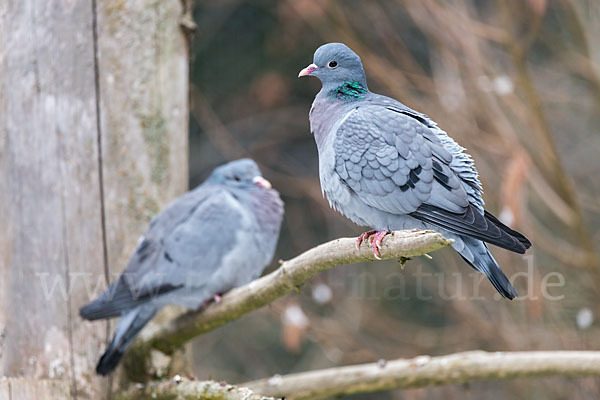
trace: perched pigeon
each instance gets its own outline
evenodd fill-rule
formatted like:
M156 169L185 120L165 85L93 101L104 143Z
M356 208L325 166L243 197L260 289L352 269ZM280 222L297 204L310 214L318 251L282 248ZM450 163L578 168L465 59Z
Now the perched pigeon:
M390 230L411 229L433 229L454 240L453 247L469 265L486 275L502 296L511 299L518 294L488 250L486 242L522 254L532 245L523 235L509 228L484 209L481 185L472 158L426 115L413 110L396 100L370 92L359 56L342 43L329 43L318 48L314 55L314 62L300 72L299 76L315 76L321 80L322 88L315 98L310 113L310 123L318 148L321 187L332 207L359 225L369 226L376 230L363 233L357 240L357 247L364 239L371 239L375 256L379 255L380 243Z
M216 168L204 183L174 201L153 219L121 276L98 298L80 309L80 315L85 319L94 320L121 316L114 337L98 364L96 371L103 376L114 370L126 350L140 331L162 307L168 304L183 306L192 309L197 309L233 288L247 283L257 278L272 259L278 238L283 214L283 203L278 194L262 176L255 162L249 159L241 159Z

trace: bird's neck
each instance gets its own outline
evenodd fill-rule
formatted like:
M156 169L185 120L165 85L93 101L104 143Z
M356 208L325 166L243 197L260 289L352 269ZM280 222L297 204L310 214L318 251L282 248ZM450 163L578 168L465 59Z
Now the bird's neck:
M274 190L268 190L261 189L253 191L252 204L253 209L257 218L257 221L262 230L261 234L270 234L274 232L278 232L280 228L282 215L283 215L283 203L278 193Z
M332 99L339 100L346 102L349 101L358 100L364 98L368 91L366 84L361 82L355 81L346 81L325 86L324 85L322 92L328 97Z
M311 131L315 138L319 151L326 147L325 143L331 131L339 120L340 116L344 115L350 110L356 106L356 101L362 99L362 97L349 97L345 100L341 98L332 98L329 94L332 89L328 89L325 86L316 97L311 108L309 116ZM358 94L362 96L359 92Z

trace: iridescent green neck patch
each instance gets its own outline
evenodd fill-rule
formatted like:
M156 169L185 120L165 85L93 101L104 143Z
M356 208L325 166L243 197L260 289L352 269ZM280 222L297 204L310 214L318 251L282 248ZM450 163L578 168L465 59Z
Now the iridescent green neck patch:
M364 95L367 91L360 83L356 82L351 82L349 81L336 88L332 90L328 93L329 96L337 99L346 100L359 99L364 97Z

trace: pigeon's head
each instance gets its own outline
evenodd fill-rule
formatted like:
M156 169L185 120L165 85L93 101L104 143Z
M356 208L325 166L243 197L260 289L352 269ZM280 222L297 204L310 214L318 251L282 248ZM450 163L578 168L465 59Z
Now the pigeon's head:
M239 188L249 188L258 187L266 189L271 189L271 185L269 181L262 177L261 173L256 163L250 159L247 158L233 161L218 167L214 170L208 180L214 183L218 183L226 185L230 187Z
M354 82L366 89L366 79L360 57L344 44L340 43L328 43L318 48L314 54L313 63L306 67L299 73L299 77L306 76L314 76L320 79L324 86L339 86L349 82Z

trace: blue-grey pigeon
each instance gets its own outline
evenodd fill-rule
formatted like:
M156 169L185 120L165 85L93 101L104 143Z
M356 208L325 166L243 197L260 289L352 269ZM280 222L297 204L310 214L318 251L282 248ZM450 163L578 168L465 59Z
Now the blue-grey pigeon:
M359 56L344 44L330 43L317 48L312 63L300 72L298 76L315 76L321 80L322 88L315 98L310 111L310 126L318 147L321 187L331 206L356 223L375 229L358 236L357 247L367 238L371 240L375 257L379 255L381 241L390 230L413 229L433 229L454 240L453 247L470 266L486 275L501 295L512 300L517 293L487 248L486 242L522 254L532 245L526 237L506 226L484 209L481 185L472 158L429 117L406 106L397 100L370 92Z
M283 215L283 204L278 193L262 175L255 162L249 159L242 159L217 167L204 183L175 200L153 219L122 274L108 289L95 300L80 309L80 315L88 321L121 316L113 339L97 365L97 372L103 376L113 371L134 338L162 307L168 304L197 309L231 289L245 284L259 277L264 268L269 264L274 254Z

